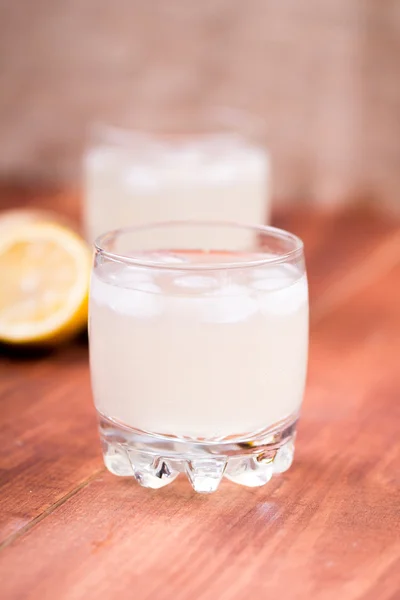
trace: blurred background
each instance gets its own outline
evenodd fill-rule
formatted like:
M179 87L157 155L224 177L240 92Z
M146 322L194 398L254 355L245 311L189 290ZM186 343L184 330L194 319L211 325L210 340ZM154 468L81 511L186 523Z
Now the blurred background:
M0 178L4 185L37 182L44 185L77 186L80 180L80 161L87 125L94 120L111 120L127 110L148 115L219 104L236 106L260 114L266 123L266 139L273 161L273 194L275 203L310 201L324 205L366 201L396 210L400 205L400 2L396 0L280 0L201 0L115 0L0 0Z

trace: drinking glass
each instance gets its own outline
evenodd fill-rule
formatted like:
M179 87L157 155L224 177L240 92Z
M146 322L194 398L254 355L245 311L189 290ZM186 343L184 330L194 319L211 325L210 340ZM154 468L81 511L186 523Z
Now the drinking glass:
M108 230L120 227L141 225L155 221L179 219L198 219L233 220L243 223L267 223L269 216L269 158L263 146L262 133L263 124L256 118L240 111L221 109L198 115L181 115L175 118L153 120L147 123L142 121L134 124L113 126L99 125L95 127L85 158L84 220L87 240L91 242L98 236Z
M181 473L185 473L196 492L214 492L223 477L248 487L266 484L274 473L281 473L289 468L293 459L295 430L304 391L308 345L308 292L302 241L295 236L277 228L218 222L174 221L117 230L103 235L96 240L90 299L90 361L94 401L97 409L105 464L112 473L122 476L132 476L144 487L159 488L170 483Z

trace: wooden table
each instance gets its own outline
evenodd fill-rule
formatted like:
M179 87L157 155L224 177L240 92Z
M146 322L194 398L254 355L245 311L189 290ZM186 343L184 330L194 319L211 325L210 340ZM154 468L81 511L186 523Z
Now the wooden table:
M0 595L3 599L72 600L104 599L245 600L259 598L350 600L394 600L400 596L400 223L388 217L380 217L365 209L325 214L305 209L279 216L275 222L296 232L305 240L310 281L312 314L309 374L294 466L262 488L246 489L224 481L217 493L209 496L196 495L184 479L162 490L151 491L105 472L101 457L90 391L86 341L81 341L48 355L25 357L2 356L0 370L0 474L1 478L0 513ZM62 196L33 198L29 202L60 206L76 213L76 204Z

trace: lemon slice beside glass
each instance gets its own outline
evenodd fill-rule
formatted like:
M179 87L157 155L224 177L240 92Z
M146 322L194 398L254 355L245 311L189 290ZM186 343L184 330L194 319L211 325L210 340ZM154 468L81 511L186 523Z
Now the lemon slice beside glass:
M0 342L18 344L55 343L72 337L85 326L87 319L88 292L91 254L86 244L74 231L57 223L50 222L32 221L9 227L0 227Z

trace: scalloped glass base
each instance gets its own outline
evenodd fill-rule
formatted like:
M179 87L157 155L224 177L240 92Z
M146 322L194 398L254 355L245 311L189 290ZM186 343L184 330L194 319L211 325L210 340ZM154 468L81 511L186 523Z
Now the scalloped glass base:
M169 484L181 473L186 474L194 490L201 493L208 493L216 491L223 477L235 483L250 487L264 486L273 475L288 470L293 462L295 433L297 414L267 429L244 436L214 441L197 440L152 434L133 429L109 419L99 414L100 430L105 464L109 471L118 476L133 476L141 486L157 489Z

